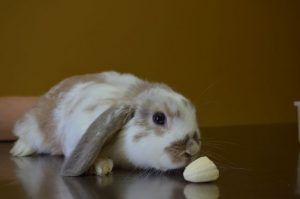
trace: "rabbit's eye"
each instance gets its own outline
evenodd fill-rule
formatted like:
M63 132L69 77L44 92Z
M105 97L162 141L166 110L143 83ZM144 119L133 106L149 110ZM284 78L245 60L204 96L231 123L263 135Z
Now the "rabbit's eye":
M156 114L155 112L152 118L154 123L158 125L164 125L166 121L166 117L164 113L160 112L156 112Z

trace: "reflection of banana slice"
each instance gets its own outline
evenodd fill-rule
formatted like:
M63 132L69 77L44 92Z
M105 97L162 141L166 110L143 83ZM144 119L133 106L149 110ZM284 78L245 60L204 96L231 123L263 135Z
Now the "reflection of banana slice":
M213 184L189 184L185 186L184 190L184 194L186 198L187 199L217 199L219 196L219 190L217 186Z
M185 169L183 173L185 180L192 182L207 182L216 180L219 176L219 172L216 166L210 159L205 156L200 158L190 163Z

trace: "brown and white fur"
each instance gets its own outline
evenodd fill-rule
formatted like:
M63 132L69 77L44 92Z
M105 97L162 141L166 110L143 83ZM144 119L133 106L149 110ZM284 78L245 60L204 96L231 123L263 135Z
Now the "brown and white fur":
M190 101L164 84L153 83L142 80L130 74L122 74L115 72L104 72L97 74L90 74L68 78L61 82L39 99L38 103L15 124L14 134L19 138L10 152L15 156L27 156L36 153L45 153L53 155L63 155L67 157L71 154L77 144L92 122L107 109L117 104L128 104L135 108L134 116L122 129L115 138L109 141L101 151L94 165L95 173L101 175L110 172L114 164L121 167L131 167L148 169L152 168L164 171L185 166L200 151L200 134L197 123L195 109ZM157 125L152 120L152 116L157 111L165 113L167 119L165 125Z

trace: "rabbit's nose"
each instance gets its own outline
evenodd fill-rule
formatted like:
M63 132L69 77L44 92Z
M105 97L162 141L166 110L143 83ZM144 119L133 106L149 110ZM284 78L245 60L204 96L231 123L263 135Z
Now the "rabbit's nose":
M196 155L197 153L200 149L200 147L198 143L193 139L189 139L186 144L186 149L185 153L191 156Z

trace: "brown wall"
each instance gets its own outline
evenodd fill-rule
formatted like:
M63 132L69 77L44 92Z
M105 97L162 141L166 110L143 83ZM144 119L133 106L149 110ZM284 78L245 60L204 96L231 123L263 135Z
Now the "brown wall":
M199 0L175 1L154 0L148 1L134 0L126 1L119 0L111 1L52 1L0 1L0 95L39 95L58 81L71 75L112 70L134 73L138 76L152 80L165 82L192 99L198 108L200 122L202 126L214 126L244 124L289 123L296 121L296 112L292 102L300 97L300 0L253 0L203 1Z

